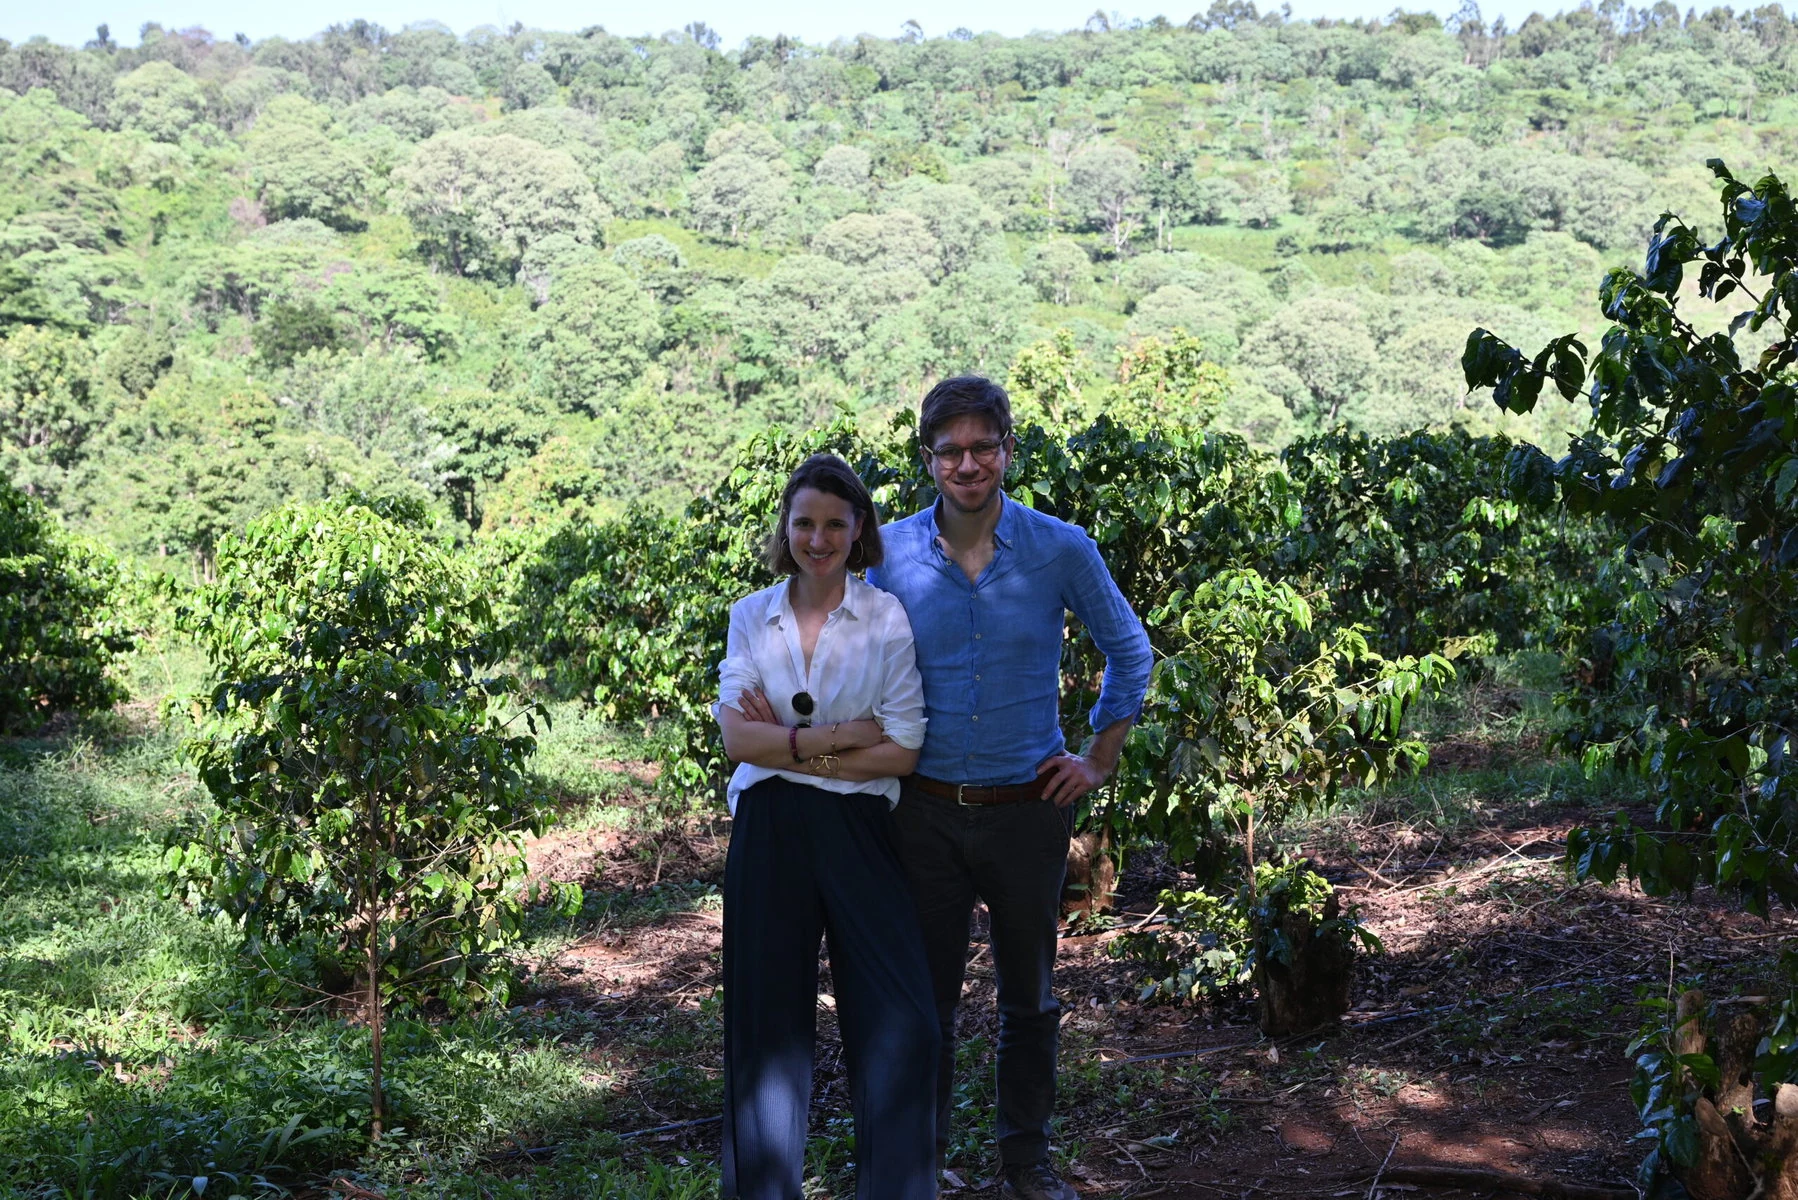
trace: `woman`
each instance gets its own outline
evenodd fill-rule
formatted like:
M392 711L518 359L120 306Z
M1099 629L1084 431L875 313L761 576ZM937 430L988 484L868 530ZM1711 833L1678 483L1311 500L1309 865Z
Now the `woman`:
M934 1084L939 1035L913 903L891 842L890 811L899 796L898 777L911 773L924 733L923 697L908 620L897 600L848 573L882 561L878 519L865 486L841 458L816 454L793 473L784 490L767 561L784 580L733 605L717 712L729 757L738 764L728 789L733 821L724 894L725 1101L722 1194L738 1200L800 1200L815 1032L818 939L826 933L852 1099L858 1200L927 1200L935 1196Z

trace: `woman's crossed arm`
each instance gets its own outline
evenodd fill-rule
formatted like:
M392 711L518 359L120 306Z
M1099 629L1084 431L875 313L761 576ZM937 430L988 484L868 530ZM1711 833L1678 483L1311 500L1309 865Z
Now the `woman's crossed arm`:
M796 735L779 721L761 691L750 689L740 695L735 705L721 704L718 710L727 754L732 761L859 782L908 775L916 765L917 751L907 749L887 739L879 722L869 719L798 728ZM829 754L837 759L837 769L831 773L824 759ZM794 761L792 744L796 741L801 762Z

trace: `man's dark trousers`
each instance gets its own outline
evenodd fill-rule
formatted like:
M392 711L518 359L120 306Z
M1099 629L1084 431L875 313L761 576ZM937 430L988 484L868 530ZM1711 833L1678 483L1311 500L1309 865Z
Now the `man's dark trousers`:
M1046 1158L1055 1096L1060 1007L1053 993L1053 966L1058 943L1059 905L1070 833L1069 812L1044 799L992 806L966 806L924 793L908 784L894 813L901 856L917 903L942 1039L937 1085L937 1141L940 1160L949 1144L953 1088L955 1018L965 974L975 899L984 900L990 914L990 947L997 983L1000 1028L997 1074L997 1140L1005 1164L1031 1164Z
M880 795L833 793L776 777L752 786L739 797L727 861L724 902L725 1097L722 1154L723 1196L745 1200L800 1200L813 1065L820 935L826 933L856 1126L857 1200L934 1200L936 1189L932 1100L938 1040L924 958L902 868L896 858L888 800Z

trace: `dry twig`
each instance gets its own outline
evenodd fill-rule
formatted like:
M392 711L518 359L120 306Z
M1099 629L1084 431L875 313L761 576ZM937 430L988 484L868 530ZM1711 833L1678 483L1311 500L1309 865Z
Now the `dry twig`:
M1402 1134L1395 1134L1384 1159L1377 1170L1369 1187L1366 1200L1375 1200L1382 1178L1391 1159L1402 1138Z

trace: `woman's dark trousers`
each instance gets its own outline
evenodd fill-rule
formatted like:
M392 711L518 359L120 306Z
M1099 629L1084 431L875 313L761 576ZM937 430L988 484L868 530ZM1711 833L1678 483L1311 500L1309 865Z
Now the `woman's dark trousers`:
M740 795L728 854L724 898L724 1047L723 1195L729 1200L800 1200L813 1066L820 935L826 935L852 1101L858 1200L931 1200L935 1195L935 1088L940 1035L926 960L908 885L894 850L888 801L879 795L836 794L774 777Z

